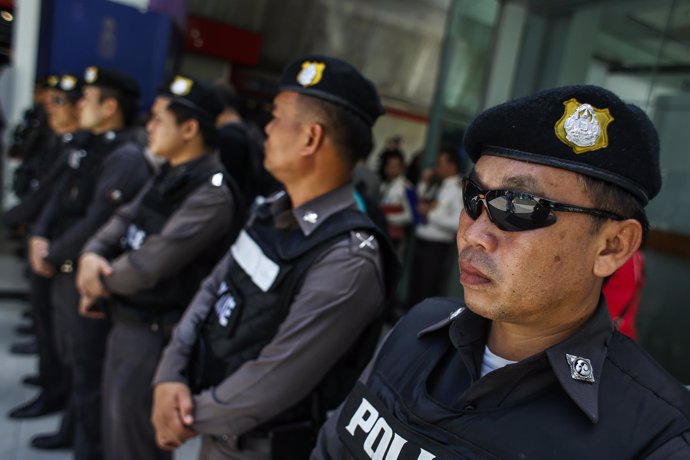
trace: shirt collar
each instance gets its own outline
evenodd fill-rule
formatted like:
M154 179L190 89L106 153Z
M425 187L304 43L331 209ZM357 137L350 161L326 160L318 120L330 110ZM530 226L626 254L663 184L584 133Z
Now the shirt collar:
M291 210L295 221L302 231L305 236L309 236L321 223L325 221L332 215L346 208L356 207L356 202L354 196L354 189L351 183L330 191L311 200L298 207ZM289 207L289 199L286 195L272 204L272 212L274 216Z
M553 346L545 351L551 366L558 380L565 391L576 404L590 419L595 424L599 419L598 406L601 375L607 354L608 343L612 335L613 327L607 305L602 295L594 315L579 330L562 342ZM578 374L576 367L584 362L577 362L583 359L589 361L592 382L585 379L587 373L582 371Z
M607 354L608 342L612 336L613 326L605 300L602 295L597 308L590 319L577 331L565 340L539 354L546 357L558 381L566 393L594 424L599 419L598 404L601 375ZM450 342L458 349L470 346L484 346L489 320L477 315L465 307L461 307L449 316L419 332L418 337L446 328ZM586 372L577 373L578 360L587 360L591 370L592 381L586 379ZM540 357L538 355L528 358L530 362ZM579 361L580 366L586 361Z

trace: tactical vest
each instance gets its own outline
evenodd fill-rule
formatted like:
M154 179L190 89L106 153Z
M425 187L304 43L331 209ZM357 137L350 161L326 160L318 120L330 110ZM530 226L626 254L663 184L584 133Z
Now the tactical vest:
M72 151L67 159L68 169L63 186L59 191L60 217L56 223L53 233L52 238L58 238L75 223L84 216L95 191L99 174L99 170L105 158L119 147L129 141L129 136L124 132L110 131L104 134L92 137L90 141L84 148Z
M689 429L688 413L684 421L676 407L661 409L656 400L661 394L674 401L688 400L688 395L679 393L685 390L665 376L651 385L655 391L640 391L640 387L630 384L630 375L659 375L658 369L648 360L639 360L640 352L630 353L632 344L616 332L609 344L608 352L616 366L630 366L634 371L621 378L618 372L604 370L599 402L601 418L594 425L569 398L554 378L553 385L517 405L484 410L446 408L434 401L427 392L427 379L445 353L455 351L448 337L448 326L418 337L419 331L449 316L462 302L448 299L432 299L415 309L397 325L380 351L376 363L365 385L359 382L344 404L337 425L338 436L353 459L393 459L523 459L642 458L673 437ZM623 395L632 396L628 403ZM458 397L465 390L458 388Z
M253 224L243 230L231 249L232 253L226 277L219 287L215 304L202 326L192 363L197 367L191 370L190 382L196 392L219 383L247 361L256 358L260 352L273 338L286 316L307 271L320 256L337 242L349 237L351 231L363 230L376 235L382 257L388 298L392 292L397 278L397 260L384 234L361 212L353 209L343 210L330 217L306 238L299 228L291 230L276 230L268 205L264 205L257 210ZM329 375L321 381L327 384L319 389L320 399L319 403L325 410L334 407L347 393L373 352L382 322L371 325L358 342L332 370L340 376ZM275 420L311 419L310 410L306 408L309 402L296 406Z
M156 179L153 185L142 199L138 211L121 242L123 252L136 251L141 247L149 236L159 234L166 223L184 200L203 183L213 180L225 185L229 179L222 168L216 166L209 168L194 168L190 171L179 175L173 175L162 172ZM239 225L235 225L234 230L230 230L216 242L209 241L205 249L200 252L183 268L173 276L159 281L155 286L125 297L116 297L122 305L142 309L151 314L174 311L183 312L198 289L201 282L225 252L238 230Z

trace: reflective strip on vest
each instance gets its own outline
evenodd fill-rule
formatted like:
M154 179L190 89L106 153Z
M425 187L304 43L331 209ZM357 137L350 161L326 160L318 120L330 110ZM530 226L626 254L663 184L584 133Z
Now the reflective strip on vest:
M263 292L267 292L271 288L279 273L280 269L278 265L266 255L258 244L249 235L245 230L242 230L236 241L231 248L232 254L234 259L238 264L249 276L252 280Z

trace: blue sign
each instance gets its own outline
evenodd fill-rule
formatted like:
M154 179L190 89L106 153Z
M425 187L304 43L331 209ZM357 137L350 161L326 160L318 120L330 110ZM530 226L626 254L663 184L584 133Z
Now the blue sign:
M49 48L46 73L74 72L80 75L87 66L92 65L115 68L129 73L140 82L142 97L142 109L148 110L153 100L173 55L172 41L174 25L170 17L164 14L148 10L144 12L132 7L104 0L54 0L51 14L45 19L51 21L50 27L42 29L49 31L47 41L42 38L41 43Z

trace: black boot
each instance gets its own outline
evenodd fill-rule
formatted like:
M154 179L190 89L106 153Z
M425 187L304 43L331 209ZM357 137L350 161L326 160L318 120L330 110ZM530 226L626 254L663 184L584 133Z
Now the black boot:
M43 434L34 436L30 442L31 446L35 448L44 450L67 449L74 447L74 416L72 407L68 407L65 412L61 420L60 427L56 433Z
M42 384L39 375L33 374L29 375L27 375L23 377L22 382L23 384L31 386L41 386Z
M34 354L38 354L38 346L36 340L32 340L28 342L23 342L13 343L10 348L10 353L15 354L23 355Z
M65 405L65 400L54 400L41 395L38 396L38 397L11 410L8 415L11 419L20 419L33 418L54 413L64 409Z

